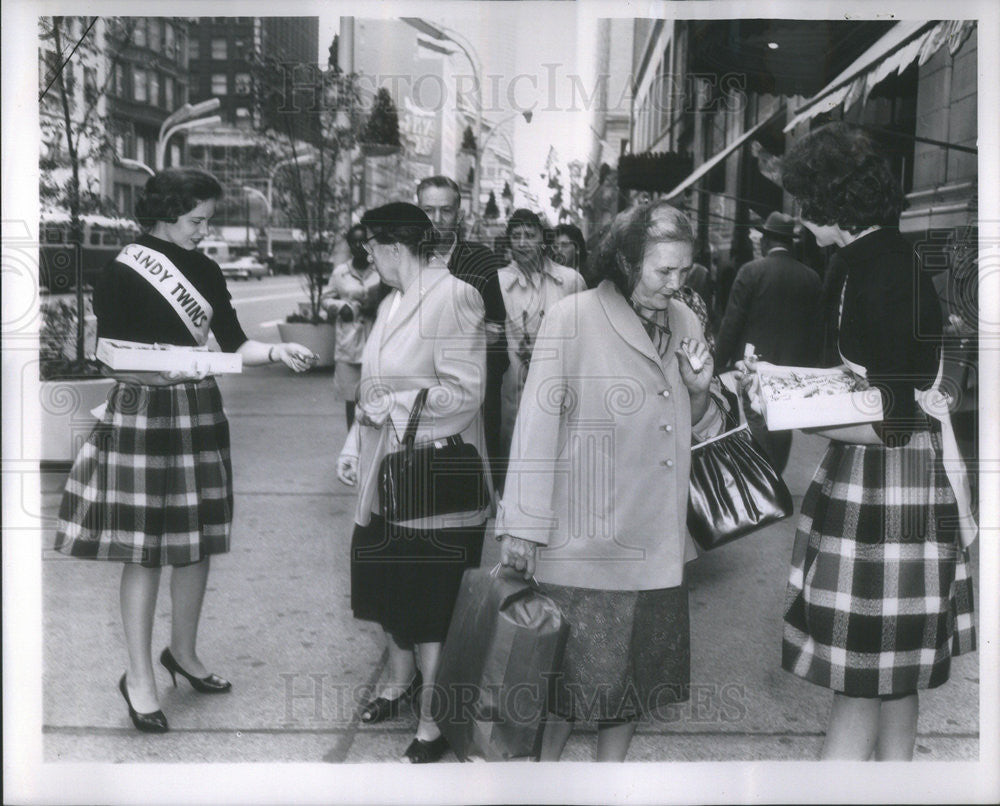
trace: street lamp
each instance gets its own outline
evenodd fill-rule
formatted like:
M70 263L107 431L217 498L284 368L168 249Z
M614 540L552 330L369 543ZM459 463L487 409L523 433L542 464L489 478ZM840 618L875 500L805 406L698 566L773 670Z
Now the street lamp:
M267 197L258 189L248 186L242 186L241 189L248 197L246 207L246 233L245 238L248 248L250 244L249 195L256 195L263 201L266 206L268 216L270 216L271 210L271 206Z
M315 160L315 153L306 153L301 155L297 155L280 161L272 168L268 177L266 198L269 211L273 208L272 200L273 188L273 180L279 170L287 165L296 164L306 164Z
M217 98L212 98L197 104L185 104L166 118L161 125L156 146L155 159L157 171L164 167L166 146L169 139L177 132L199 126L214 125L221 122L219 115L206 118L198 117L204 114L219 108L221 101Z
M148 173L151 176L155 176L155 171L148 165L140 161L128 158L118 158L118 163L123 167Z

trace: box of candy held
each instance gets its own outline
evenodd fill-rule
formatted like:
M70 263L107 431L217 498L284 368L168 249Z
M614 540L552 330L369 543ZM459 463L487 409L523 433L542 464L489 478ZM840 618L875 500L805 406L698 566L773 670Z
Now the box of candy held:
M827 427L850 424L881 421L883 417L881 394L865 380L844 367L825 369L780 366L759 362L756 367L759 377L763 413L768 429L775 431L802 428Z
M182 372L202 371L210 374L242 373L242 358L241 354L211 351L204 347L189 347L140 343L102 338L97 342L96 357L112 369L121 371Z

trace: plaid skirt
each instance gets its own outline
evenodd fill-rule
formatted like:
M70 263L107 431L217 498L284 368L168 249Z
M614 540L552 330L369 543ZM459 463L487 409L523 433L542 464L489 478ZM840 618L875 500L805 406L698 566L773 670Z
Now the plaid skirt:
M200 382L158 386L117 383L111 391L105 413L80 450L66 482L60 508L55 548L65 554L83 558L123 561L151 567L196 563L209 554L228 552L233 508L233 496L229 428L216 382L211 377Z
M859 697L907 694L941 685L949 678L951 656L975 650L972 583L967 555L958 538L955 498L942 466L939 435L924 430L913 434L908 445L900 448L831 442L805 496L794 546L785 601L782 665L785 670L839 693Z

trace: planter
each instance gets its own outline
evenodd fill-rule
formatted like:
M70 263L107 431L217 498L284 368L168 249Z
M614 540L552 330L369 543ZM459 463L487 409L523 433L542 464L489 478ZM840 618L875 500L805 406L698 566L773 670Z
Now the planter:
M89 378L40 381L39 412L40 435L38 460L44 463L71 463L97 421L90 412L106 401L108 393L116 381L110 378Z
M332 367L335 362L335 352L336 336L335 327L331 324L324 323L318 324L294 323L278 323L278 330L282 342L295 342L307 348L320 357L315 367Z

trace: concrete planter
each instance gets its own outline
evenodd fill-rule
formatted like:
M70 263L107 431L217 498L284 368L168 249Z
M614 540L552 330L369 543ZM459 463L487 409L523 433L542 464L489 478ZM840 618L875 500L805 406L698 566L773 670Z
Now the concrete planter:
M90 412L106 401L109 391L116 382L110 378L46 380L40 383L39 407L40 435L38 461L50 463L71 463L97 421Z
M332 367L335 362L335 350L336 338L334 325L325 323L318 324L290 323L278 323L279 334L282 342L293 342L303 345L319 356L316 367Z

